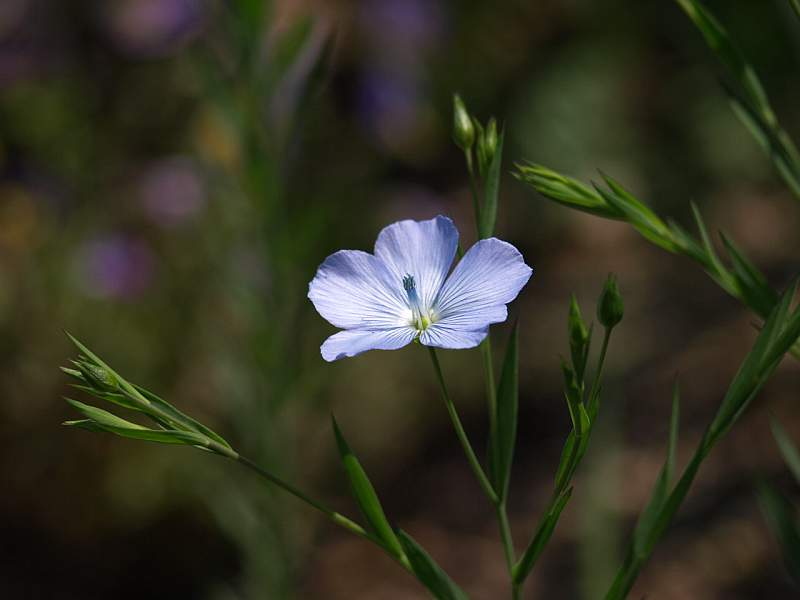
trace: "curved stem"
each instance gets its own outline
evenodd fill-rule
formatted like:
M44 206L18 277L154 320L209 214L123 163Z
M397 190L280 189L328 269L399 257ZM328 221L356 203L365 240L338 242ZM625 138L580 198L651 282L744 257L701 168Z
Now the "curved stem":
M592 422L598 411L599 390L600 382L611 335L612 328L605 328L604 336L596 370L588 398L588 411Z
M293 486L274 475L259 465L247 458L237 454L235 460L253 471L262 477L323 514L336 524L341 526L353 533L359 536L379 544L381 544L359 525L347 517L339 513L328 508L317 501L311 498Z
M506 509L505 502L499 502L496 507L497 518L506 561L509 573L513 578L513 571L516 560L512 536Z
M366 540L371 542L377 546L406 570L413 574L413 570L406 556L397 556L380 540L351 519L339 513L328 508L305 494L295 487L279 478L249 459L238 454L225 454L256 473L260 476L323 514L335 524Z
M428 347L429 352L436 376L439 384L442 397L459 441L466 456L472 470L480 486L486 495L494 504L498 504L498 497L483 470L468 439L455 407L450 397L445 384L440 364L434 348Z

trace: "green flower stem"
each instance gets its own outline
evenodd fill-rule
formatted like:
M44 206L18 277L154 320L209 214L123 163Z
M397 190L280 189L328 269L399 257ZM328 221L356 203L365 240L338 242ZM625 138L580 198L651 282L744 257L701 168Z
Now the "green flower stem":
M612 331L613 328L605 328L604 336L598 361L595 375L588 398L588 410L591 422L593 423L599 408L598 404L599 400L600 384L603 369Z
M480 229L480 224L482 220L481 215L481 201L480 197L477 177L475 176L471 151L465 151L466 162L469 176L470 188L474 212L477 235L479 239L481 234Z
M329 509L323 505L309 497L298 489L274 475L249 459L238 454L235 460L255 472L262 477L297 498L311 507L322 513L332 521L359 536L370 540L371 541L377 541L370 534L359 525L343 515Z
M513 540L507 514L506 506L504 500L496 505L496 512L500 530L500 533L509 574L513 576L513 570L516 560Z
M459 441L466 456L473 472L481 488L494 505L498 505L498 497L481 466L464 430L455 406L452 401L446 387L439 361L434 348L428 347L429 352L436 376L439 384L442 397Z
M358 524L342 514L328 508L299 490L290 484L282 480L251 460L232 451L228 450L224 455L235 460L268 481L320 512L335 524L364 539L371 542L380 548L406 570L413 573L408 559L404 556L399 558L384 545L379 539L368 532Z

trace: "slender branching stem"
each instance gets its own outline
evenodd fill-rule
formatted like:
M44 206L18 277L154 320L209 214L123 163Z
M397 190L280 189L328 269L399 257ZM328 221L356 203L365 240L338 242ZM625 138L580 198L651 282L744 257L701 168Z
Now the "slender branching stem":
M336 524L341 526L353 533L359 536L370 540L375 541L370 534L359 525L350 519L341 514L330 509L310 497L292 485L282 480L248 458L238 455L236 459L238 462L256 473L260 476L323 514Z
M611 336L612 328L605 328L603 340L594 378L588 397L588 411L592 421L593 422L598 410L599 394L603 368Z
M338 512L332 510L307 495L292 485L279 478L251 460L238 454L233 455L225 454L276 486L295 497L324 515L335 524L364 539L371 542L382 550L391 558L399 564L407 571L413 574L411 566L406 556L397 557L390 549L385 546L383 542L354 521Z
M429 352L444 403L449 415L457 436L471 468L481 488L485 494L495 506L498 502L498 497L494 490L478 460L467 436L457 412L456 408L451 399L446 386L440 364L434 348L428 347Z

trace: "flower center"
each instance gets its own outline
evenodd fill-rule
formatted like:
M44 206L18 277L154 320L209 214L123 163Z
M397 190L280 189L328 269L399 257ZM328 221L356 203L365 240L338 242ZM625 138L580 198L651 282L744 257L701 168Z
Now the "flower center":
M422 331L431 325L432 321L432 316L429 311L425 310L417 292L415 281L413 275L407 274L403 278L403 286L407 294L409 306L412 312L412 319L411 323L417 330Z

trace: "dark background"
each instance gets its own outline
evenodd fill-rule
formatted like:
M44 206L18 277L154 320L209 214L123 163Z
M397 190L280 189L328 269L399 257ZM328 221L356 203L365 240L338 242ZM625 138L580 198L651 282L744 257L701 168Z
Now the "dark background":
M3 0L0 11L0 596L6 598L425 598L420 586L372 547L345 534L232 464L186 449L149 445L63 428L59 423L75 416L59 397L71 393L58 367L74 355L62 330L70 330L131 380L151 388L220 432L238 448L349 514L355 514L328 425L334 411L397 524L414 534L474 598L505 597L506 575L492 511L474 483L450 427L425 355L415 346L327 364L318 355L318 346L332 331L305 298L307 283L324 257L340 248L370 249L379 228L397 219L452 215L468 245L473 229L465 168L450 138L451 94L457 90L480 118L496 115L508 132L497 234L518 246L537 273L513 307L521 322L520 436L509 508L519 548L527 542L548 494L569 419L561 394L558 354L567 352L565 321L569 293L574 291L588 317L608 271L618 273L627 313L612 342L600 424L560 527L525 589L529 598L599 598L616 570L628 533L663 460L672 381L679 373L684 401L679 459L685 462L755 336L754 318L687 260L653 248L630 228L554 206L509 176L513 162L528 158L586 180L607 171L662 213L690 227L689 201L698 203L710 227L727 231L780 288L797 272L799 207L727 104L713 56L675 3L568 0L465 2L437 0L372 0L361 2L279 2L266 12L258 1L166 0L75 1ZM643 573L633 598L794 598L754 497L754 482L765 477L796 498L769 431L769 414L777 415L798 440L798 364L788 358L750 411L707 461L683 509ZM756 66L786 129L800 134L800 24L783 1L707 2ZM472 438L482 445L486 422L478 351L443 352L445 374ZM497 326L494 347L501 349L509 327Z

